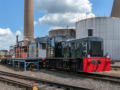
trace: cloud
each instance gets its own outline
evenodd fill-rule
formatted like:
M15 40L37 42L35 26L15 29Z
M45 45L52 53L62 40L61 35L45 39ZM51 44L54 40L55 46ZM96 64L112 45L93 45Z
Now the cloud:
M88 1L90 0L38 0L36 1L37 5L36 3L38 9L43 12L48 13L67 13L65 12L69 13L67 12L72 13L74 12L75 14L76 12L79 13L77 12L82 13L91 12L91 8L92 4Z
M16 42L16 35L19 35L19 40L22 40L23 37L20 31L18 30L17 29L16 33L13 33L10 28L0 28L0 50L3 49L9 49L9 46L14 45Z
M41 18L38 19L40 20L38 20L40 24L48 25L53 26L74 26L76 21L87 18L95 17L95 15L91 13L87 15L88 14L82 13L83 14L77 13L67 13L65 14L50 14L46 15Z
M34 25L37 25L39 23L36 21L34 21Z
M65 26L69 25L70 26L74 26L76 21L86 18L94 17L95 16L92 12L92 5L89 0L36 0L36 6L38 10L41 10L39 11L45 14L43 16L39 18L38 23L45 25L56 26Z

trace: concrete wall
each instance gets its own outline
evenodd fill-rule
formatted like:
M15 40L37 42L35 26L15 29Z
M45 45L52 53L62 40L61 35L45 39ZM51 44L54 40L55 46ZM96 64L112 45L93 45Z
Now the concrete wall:
M109 56L110 54L111 58L117 60L115 59L120 60L120 20L119 18L103 17L97 17L95 18L87 19L79 21L76 24L76 38L78 39L83 38L88 36L88 29L93 29L93 36L97 36L103 38L104 42L104 54L109 53Z

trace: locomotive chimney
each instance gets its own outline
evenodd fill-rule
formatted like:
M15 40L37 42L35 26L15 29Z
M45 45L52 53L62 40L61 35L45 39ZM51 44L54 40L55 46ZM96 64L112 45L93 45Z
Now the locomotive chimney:
M24 44L27 45L29 41L33 40L34 38L34 0L24 0Z
M116 17L120 18L120 0L114 0L112 11L111 13L111 17Z

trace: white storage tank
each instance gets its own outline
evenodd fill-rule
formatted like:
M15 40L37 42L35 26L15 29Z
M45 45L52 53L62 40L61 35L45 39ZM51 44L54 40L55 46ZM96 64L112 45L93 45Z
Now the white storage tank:
M92 18L81 20L76 23L76 38L78 39L83 38L89 36L95 36L103 38L104 42L104 55L108 53L113 60L120 60L120 18L106 17L95 17L93 18Z

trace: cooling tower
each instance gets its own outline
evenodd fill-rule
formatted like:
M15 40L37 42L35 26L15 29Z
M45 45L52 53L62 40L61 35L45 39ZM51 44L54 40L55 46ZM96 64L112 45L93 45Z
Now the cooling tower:
M111 13L111 17L116 17L120 18L120 0L114 0L112 11Z
M27 42L33 40L34 38L34 0L24 0L24 36L25 46Z

